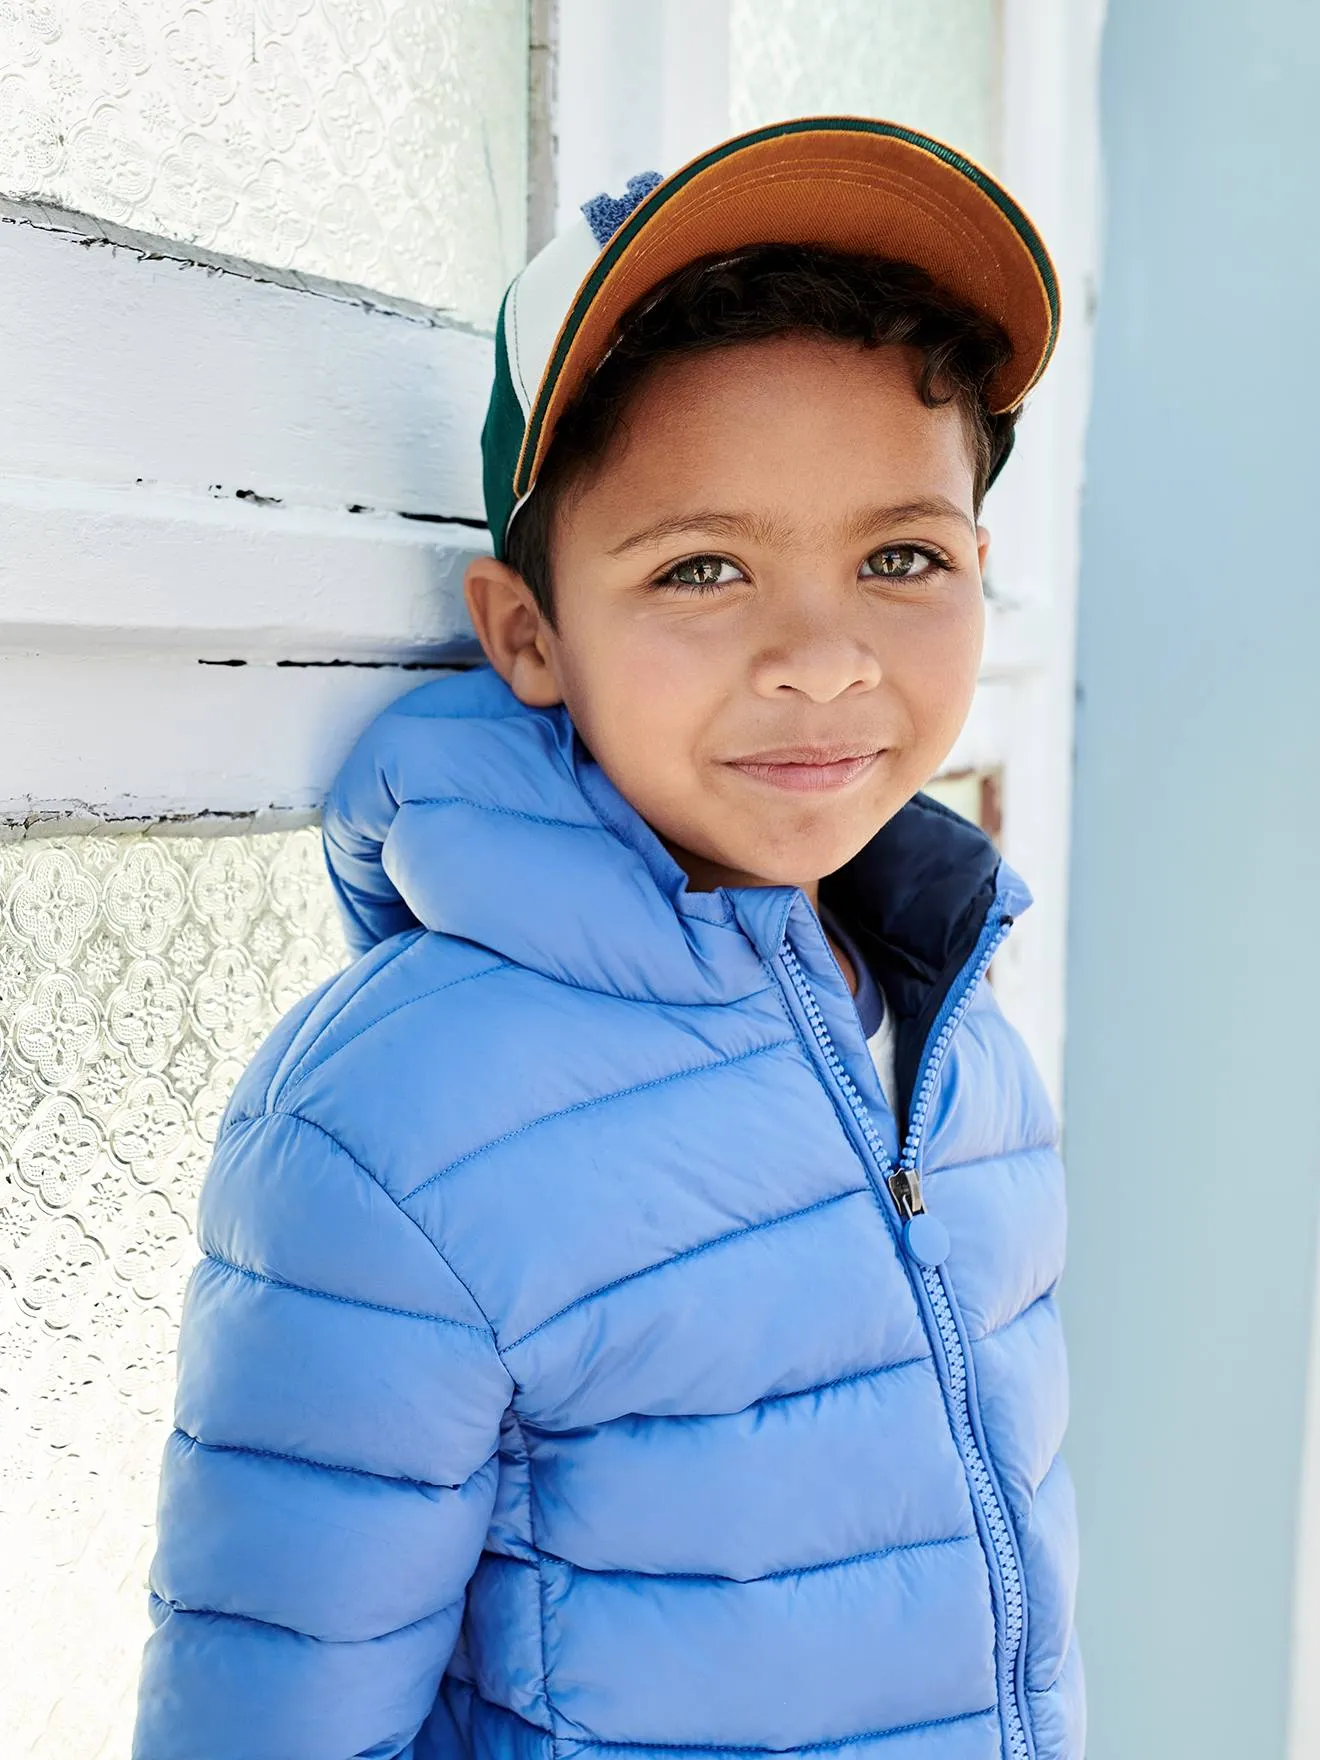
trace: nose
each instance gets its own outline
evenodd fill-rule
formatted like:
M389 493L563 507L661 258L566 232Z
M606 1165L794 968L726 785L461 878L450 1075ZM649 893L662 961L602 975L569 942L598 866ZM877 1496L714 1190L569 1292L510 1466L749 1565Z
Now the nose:
M753 686L759 695L780 697L791 691L816 703L827 703L847 693L874 688L883 676L879 656L849 619L836 593L804 586L801 590L785 595L773 609L763 603L764 620L757 625L757 644L751 668Z

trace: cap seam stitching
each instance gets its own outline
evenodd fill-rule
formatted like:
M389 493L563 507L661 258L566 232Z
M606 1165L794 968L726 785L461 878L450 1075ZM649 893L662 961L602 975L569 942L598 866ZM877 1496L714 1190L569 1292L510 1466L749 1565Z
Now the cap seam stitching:
M521 286L523 278L521 274L515 280L510 311L512 320L513 370L516 377L516 388L520 395L524 421L524 436L531 414L533 401L527 389L522 366L519 335L519 313Z

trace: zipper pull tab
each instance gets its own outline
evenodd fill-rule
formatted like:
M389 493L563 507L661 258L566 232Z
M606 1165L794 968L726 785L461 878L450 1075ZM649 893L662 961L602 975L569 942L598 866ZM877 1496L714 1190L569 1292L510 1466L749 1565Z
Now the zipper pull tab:
M902 1217L905 1221L925 1211L920 1176L915 1167L900 1166L888 1176L887 1184Z
M914 1167L901 1167L889 1176L887 1183L903 1221L903 1241L909 1256L921 1265L934 1268L942 1264L950 1253L950 1242L947 1230L942 1223L925 1209L919 1172Z

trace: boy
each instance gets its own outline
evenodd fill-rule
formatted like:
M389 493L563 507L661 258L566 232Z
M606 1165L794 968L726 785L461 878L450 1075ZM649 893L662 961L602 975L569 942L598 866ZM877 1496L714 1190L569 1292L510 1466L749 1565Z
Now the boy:
M235 1092L203 1195L161 1505L136 1760L564 1760L574 1755L853 1751L893 1760L1081 1760L1081 1682L1072 1631L1073 1507L1058 1449L1067 1400L1054 1286L1062 1264L1063 1189L1048 1101L983 977L1026 892L978 830L916 794L949 752L973 694L982 634L980 502L1054 342L1058 300L1045 248L1008 195L951 150L889 123L827 117L735 139L664 182L640 178L541 253L506 296L483 450L494 555L470 566L467 601L490 666L413 692L369 730L337 782L324 817L328 859L360 959L280 1025Z

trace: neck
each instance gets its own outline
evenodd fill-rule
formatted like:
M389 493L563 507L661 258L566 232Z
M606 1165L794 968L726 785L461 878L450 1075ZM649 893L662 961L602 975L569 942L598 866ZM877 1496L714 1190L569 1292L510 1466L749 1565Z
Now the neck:
M692 891L711 891L721 888L765 887L780 884L797 884L816 911L819 907L819 878L794 882L774 881L747 871L740 870L692 853L666 838L661 838L666 848L687 875Z

